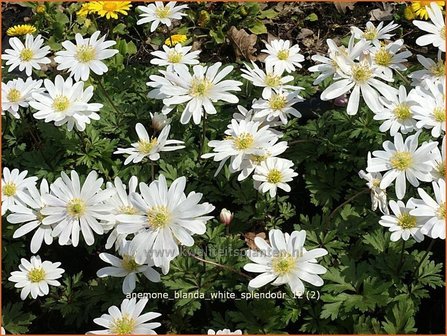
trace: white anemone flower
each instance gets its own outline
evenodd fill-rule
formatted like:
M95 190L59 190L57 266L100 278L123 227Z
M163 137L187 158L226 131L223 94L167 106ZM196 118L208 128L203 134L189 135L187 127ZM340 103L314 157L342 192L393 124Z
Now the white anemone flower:
M19 71L25 70L26 76L32 76L32 69L41 70L41 65L51 63L50 59L46 56L50 51L50 46L42 46L44 41L41 35L38 35L34 38L31 34L27 34L25 38L25 43L23 44L18 37L13 37L9 39L9 43L12 49L6 49L4 54L1 55L2 60L6 60L6 65L9 66L8 72L11 72L18 67Z
M161 326L161 324L157 322L147 322L162 315L154 312L142 313L148 301L146 298L142 299L137 302L135 297L130 299L124 299L121 304L120 308L113 306L109 307L108 314L104 314L99 318L95 318L93 322L105 328L105 330L100 330L90 331L86 334L98 334L102 335L106 334L123 335L130 335L139 334L154 335L158 334L153 330Z
M412 237L416 242L420 242L425 238L421 230L423 222L420 218L410 214L411 210L415 209L415 205L414 201L411 197L406 204L404 202L391 200L389 203L390 208L394 214L385 215L381 217L379 224L385 227L388 227L391 233L390 240L394 242L401 239L405 241Z
M182 5L176 6L176 2L172 2L164 3L160 1L156 1L155 3L152 3L146 6L140 6L136 7L143 12L140 16L141 18L137 21L137 25L139 25L152 22L150 30L153 32L155 31L160 23L165 25L169 27L172 25L172 20L180 20L182 16L186 16L187 14L180 12L184 9L188 8L188 6L184 4Z
M383 109L374 112L374 120L379 120L384 121L379 128L380 132L385 132L389 131L391 136L395 136L398 132L405 134L417 130L416 123L417 122L414 118L413 109L418 103L412 97L408 95L405 87L401 85L397 94L390 100L380 96L380 101L383 106Z
M270 143L277 141L277 135L270 131L268 126L261 127L261 122L246 121L244 120L238 121L233 119L225 132L226 136L224 140L213 140L208 142L208 146L213 148L213 153L202 154L202 158L209 158L213 157L213 160L220 163L215 175L217 175L227 160L230 159L230 171L235 172L241 170L243 161L254 156L261 156L265 154L265 148L268 148Z
M17 169L13 169L11 172L8 167L4 167L1 182L2 191L1 198L2 202L1 207L1 213L2 217L13 205L21 205L26 197L26 191L35 186L36 185L37 177L26 177L28 172L26 170L21 172Z
M291 161L283 158L272 157L265 160L262 163L256 167L253 177L255 188L263 193L269 192L271 197L275 197L277 193L278 188L290 193L291 187L287 183L292 181L294 177L299 175L290 168L295 164Z
M392 81L393 77L393 70L404 71L408 68L403 64L409 61L406 59L413 54L407 50L400 52L399 51L402 47L404 43L403 39L395 41L387 44L377 43L371 48L370 52L374 63L377 67L377 71L382 73L384 77L385 77Z
M382 173L367 173L361 169L358 174L361 178L367 181L367 185L370 190L371 204L371 208L374 212L378 209L384 214L389 214L386 189L381 189L380 185L382 178ZM371 156L371 153L368 153L368 160Z
M214 210L214 206L208 203L199 204L202 197L202 193L191 192L185 195L186 177L180 177L173 181L168 189L165 177L160 173L158 180L153 181L149 186L144 183L140 183L139 187L141 195L135 193L131 195L133 205L141 211L144 215L117 215L119 223L117 227L118 233L134 234L132 245L136 251L135 261L141 264L149 258L154 260L155 266L162 267L164 275L168 272L170 263L179 253L178 243L185 246L194 246L193 234L204 234L206 230L206 223L213 216L205 216Z
M426 80L425 83L425 87L417 87L413 90L412 90L410 95L413 100L417 102L417 104L411 107L414 114L414 118L417 120L416 126L419 128L431 129L431 133L432 137L437 138L446 132L446 125L445 82L433 82Z
M366 23L366 27L364 31L356 27L355 26L351 27L351 32L353 36L357 39L364 39L371 42L371 43L378 42L381 40L389 40L394 34L389 33L391 32L399 27L399 25L394 23L393 21L388 24L384 27L384 22L380 22L377 27L370 21Z
M25 81L21 78L11 80L6 83L2 83L2 116L6 110L8 112L15 118L19 120L20 116L18 112L20 107L25 108L29 106L29 102L33 99L32 96L33 93L38 93L43 92L42 84L43 80L33 80L30 76Z
M160 152L173 151L185 148L183 141L177 140L167 140L171 128L169 124L163 128L158 137L150 137L147 131L141 123L137 123L135 127L139 140L138 142L132 144L132 148L119 148L113 154L129 154L124 163L126 165L132 162L137 163L141 162L146 157L153 161L160 159Z
M445 63L441 56L441 52L438 52L438 56L436 61L430 58L427 58L421 55L416 55L419 62L424 68L420 70L414 71L407 76L412 79L411 86L425 86L426 81L437 82L446 82L445 69Z
M32 95L34 100L29 103L33 108L37 110L33 115L35 119L42 119L46 122L54 122L55 126L59 126L67 124L67 128L70 132L75 126L78 131L84 131L87 124L91 124L91 120L99 120L100 116L96 113L104 106L99 103L88 103L93 95L93 86L89 86L84 91L84 82L80 81L74 83L72 78L68 78L64 81L63 76L57 75L54 82L45 78L44 85L47 91L43 93L33 93Z
M118 49L107 49L116 44L116 41L110 40L105 41L106 36L105 35L100 38L99 39L100 31L95 31L90 38L83 38L81 34L77 33L75 36L76 45L70 41L66 41L62 42L62 46L66 49L61 51L56 52L55 62L59 63L57 70L68 70L73 77L77 81L81 80L86 81L89 77L91 71L98 75L101 75L108 71L108 67L104 64L103 60L107 59L118 53Z
M239 329L232 332L230 329L224 329L215 331L212 329L208 329L207 334L210 335L229 335L233 334L238 335L242 335L242 330Z
M294 80L293 76L289 75L283 76L284 70L277 67L273 67L272 63L265 63L265 71L259 68L257 64L252 61L253 69L246 64L246 69L241 69L242 73L243 71L242 77L250 81L254 86L263 88L262 94L262 98L267 99L275 92L280 90L287 91L294 91L302 89L301 87L292 86L286 84Z
M268 54L264 62L267 63L271 63L273 67L278 69L281 72L285 71L289 73L295 71L296 68L301 68L302 66L300 63L304 61L304 56L299 53L300 49L298 45L291 45L290 41L279 39L277 39L265 44L266 49L260 50Z
M50 192L48 183L46 179L42 179L40 186L39 190L33 185L28 188L28 194L23 195L23 201L24 205L12 205L10 209L11 213L7 218L8 222L14 224L24 224L15 230L12 238L19 238L35 230L34 234L31 240L30 249L32 253L37 253L41 247L41 246L44 241L49 246L53 241L52 231L53 229L52 225L47 225L42 222L45 217L40 211L46 206L42 196Z
M276 93L274 93L267 99L260 99L253 103L252 107L254 111L254 117L257 119L261 119L265 118L268 122L279 119L282 123L282 124L286 125L288 121L288 116L291 115L299 119L302 116L300 112L293 107L297 103L305 100L295 92L282 92L281 90Z
M133 292L136 286L137 276L141 272L150 282L160 282L160 275L152 266L154 265L152 261L148 260L143 264L138 263L135 259L136 252L132 247L129 241L125 241L120 249L120 258L108 253L100 253L99 256L103 261L111 265L103 268L97 271L97 276L101 278L109 276L116 277L124 277L122 287L123 294L128 294Z
M429 33L428 34L421 36L416 39L416 44L423 46L432 44L434 47L439 48L440 51L445 52L446 50L446 36L445 19L440 6L436 2L432 2L430 6L426 6L426 10L431 21L431 23L423 21L415 20L412 23L422 30Z
M149 63L154 64L160 66L167 66L166 71L172 71L177 68L182 67L188 72L188 65L194 65L199 64L198 57L200 53L200 50L190 52L192 48L191 46L187 46L183 47L182 45L178 43L172 49L165 45L162 45L163 51L159 50L152 52L151 55L156 56Z
M295 295L303 295L305 288L303 281L319 287L324 284L323 279L318 275L326 273L326 268L318 264L316 258L324 256L328 253L325 249L319 248L308 251L304 248L304 244L306 237L306 230L295 231L290 234L281 232L280 230L274 229L269 232L269 240L270 244L260 237L255 237L254 241L259 251L253 250L249 250L247 255L250 260L254 262L245 265L243 269L249 272L262 273L249 282L249 288L259 288L271 282L276 286L284 284L288 284Z
M438 238L445 239L446 233L446 214L447 210L446 205L446 186L444 178L437 181L432 182L432 185L435 197L434 199L424 190L422 188L418 188L418 193L422 200L416 200L416 208L410 211L410 214L417 217L422 217L424 223L421 232L426 235L434 239Z
M47 206L40 211L45 217L42 222L47 225L54 225L53 236L58 238L59 245L65 245L70 244L76 247L79 243L79 236L81 232L87 245L93 245L95 239L93 233L94 232L100 235L104 234L104 227L100 224L99 220L103 220L107 221L113 208L105 202L116 192L111 189L102 190L101 186L103 182L103 178L97 178L97 174L94 170L89 173L82 186L80 182L78 173L74 169L71 173L71 178L62 171L61 175L50 187L52 194L44 195L43 199Z
M226 66L219 72L222 63L218 62L210 67L199 65L194 65L192 74L184 68L176 68L175 72L159 71L164 75L167 80L158 89L165 97L162 102L167 106L177 105L186 103L180 119L181 124L187 124L192 117L194 124L200 124L202 117L206 117L206 114L217 114L214 102L223 101L230 103L237 103L239 100L237 96L228 91L240 91L241 82L233 80L221 80L225 77L233 70L233 66ZM152 75L150 78L156 80Z
M12 272L8 280L16 283L14 287L18 288L22 288L20 296L23 301L28 297L29 293L34 300L39 296L44 296L49 294L49 286L60 286L60 282L56 280L60 278L65 271L61 268L58 267L62 264L58 262L53 263L49 261L42 261L40 256L31 256L30 262L22 257L19 267L19 271Z
M432 175L433 180L437 180L441 178L445 180L446 174L446 159L447 161L446 152L446 136L444 136L442 142L440 149L439 148L435 148L432 153L432 159L430 162L431 166L432 164L431 177Z
M395 189L398 199L402 199L405 195L406 191L406 180L415 187L419 187L419 181L431 182L431 174L430 176L431 167L430 163L432 150L437 146L438 142L423 143L419 148L418 145L420 131L415 134L407 137L404 142L402 135L398 132L394 137L394 143L388 140L383 143L384 151L379 150L372 153L375 158L369 158L368 161L367 171L373 173L386 171L380 183L380 188L385 189L396 179Z

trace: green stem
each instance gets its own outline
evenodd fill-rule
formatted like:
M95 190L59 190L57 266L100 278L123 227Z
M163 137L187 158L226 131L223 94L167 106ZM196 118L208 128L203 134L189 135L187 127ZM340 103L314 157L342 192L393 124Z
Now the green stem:
M120 116L124 115L122 113L117 107L114 103L110 96L106 90L102 82L102 78L100 78L96 80L103 93L106 98L114 109L118 114Z
M363 189L338 206L332 211L325 222L324 226L326 226L337 212L339 210L347 204L348 204L355 199L360 196L364 194L369 192L369 189Z
M205 147L205 143L206 135L207 125L206 120L207 122L206 113L204 112L202 123L202 135L200 149L199 160L204 152Z
M405 84L409 86L411 84L409 80L398 70L395 70L396 72L401 78L405 83Z
M399 276L400 271L403 265L403 256L404 254L406 241L404 240L403 239L402 246L400 255L400 259L397 270L396 271L397 276Z
M188 253L188 255L197 260L202 262L210 264L237 274L241 276L251 280L253 278L252 277L248 275L229 266L221 264L202 258L191 253Z

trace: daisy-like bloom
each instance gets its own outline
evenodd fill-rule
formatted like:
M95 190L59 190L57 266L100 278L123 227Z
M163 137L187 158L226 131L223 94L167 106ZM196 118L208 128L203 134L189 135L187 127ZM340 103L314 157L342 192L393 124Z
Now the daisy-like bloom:
M368 164L367 171L372 173L377 172L386 171L380 183L380 188L385 190L396 178L396 183L395 188L398 199L402 199L405 195L406 191L406 180L415 187L419 187L419 181L431 182L431 177L430 173L431 169L430 163L431 157L431 151L437 146L438 142L423 143L418 149L418 140L420 131L415 134L407 137L404 142L401 134L397 133L394 137L394 143L388 140L383 143L384 151L375 151L371 154L376 158L368 158Z
M117 215L119 223L117 227L118 233L135 234L131 244L136 251L135 259L137 263L144 264L148 258L154 260L155 266L161 267L165 275L169 270L169 262L179 254L178 244L186 246L193 246L194 242L192 235L206 233L206 222L213 217L205 215L214 210L214 206L208 203L198 204L202 197L201 193L190 192L187 196L185 193L186 177L176 178L168 189L165 177L161 173L159 178L150 184L140 183L139 187L141 195L135 193L131 194L133 205L141 211L144 215Z
M431 173L433 180L444 179L445 179L446 175L446 136L444 136L441 147L441 149L437 148L434 149L432 153L432 159L429 163L433 166L432 167Z
M182 67L176 68L176 72L160 71L165 77L167 81L163 83L159 89L161 93L168 97L162 100L166 106L176 105L186 103L186 105L182 113L180 121L183 124L187 124L192 117L195 124L200 124L203 114L216 114L217 112L213 104L218 101L224 101L230 103L236 103L239 101L237 96L228 91L240 91L241 82L233 80L221 80L225 77L233 70L233 66L226 66L219 73L220 64L222 63L218 62L210 67L199 65L194 65L192 74ZM151 76L150 78L156 81L155 77Z
M304 56L299 53L300 49L298 45L291 45L289 41L278 39L280 40L273 40L271 44L265 43L266 49L261 50L269 55L265 58L265 63L270 63L274 68L278 68L278 71L281 72L285 71L289 73L295 71L296 67L301 69L302 65L299 63L304 61Z
M66 245L70 244L76 247L79 242L79 236L80 232L88 246L94 243L94 238L93 231L101 236L104 232L104 227L100 224L98 220L110 220L110 214L113 209L109 204L105 203L116 191L110 189L102 190L101 187L103 181L102 177L98 179L95 171L91 170L81 188L79 177L76 171L71 171L71 179L63 171L60 176L50 187L52 194L47 194L43 196L43 201L48 205L41 210L42 215L47 216L41 221L47 225L54 225L53 236L58 238L59 245Z
M112 40L105 41L106 36L105 35L98 39L101 31L97 31L89 38L83 38L80 33L75 34L76 45L69 41L62 42L62 46L66 49L55 53L56 57L53 59L59 64L57 70L68 70L71 76L77 81L81 80L86 81L90 75L90 70L96 74L101 75L108 71L108 68L102 61L111 57L118 53L118 49L107 49L117 43Z
M188 65L192 65L199 64L198 57L200 53L200 50L191 52L190 51L192 47L182 47L182 45L177 43L174 48L170 48L164 45L162 47L164 51L155 51L151 53L153 56L158 57L151 60L151 64L155 64L159 66L167 66L166 70L171 71L179 67L183 67L188 72Z
M389 34L391 32L399 27L399 25L394 23L393 21L388 24L384 27L384 22L380 22L376 28L373 23L369 21L366 23L366 27L364 31L361 30L355 26L351 27L351 32L356 39L364 39L372 43L377 42L381 40L389 40L395 34Z
M305 100L295 92L283 92L279 89L278 93L274 93L267 99L260 99L253 103L252 107L254 110L254 117L257 119L265 119L269 122L277 119L281 120L282 124L286 125L288 121L288 114L298 118L302 116L300 112L293 107L297 103Z
M182 145L185 143L179 140L167 140L171 128L170 125L164 127L158 137L150 137L143 125L141 123L137 123L135 127L139 140L138 142L132 144L132 148L119 148L113 154L129 154L124 163L126 165L131 162L136 163L142 162L141 161L148 156L149 160L156 161L160 158L160 152L167 151L172 151L181 149L186 147Z
M35 99L29 103L33 108L37 110L33 115L36 119L44 119L45 122L53 122L57 127L66 124L69 131L71 131L75 125L79 131L85 131L86 124L90 124L91 120L99 120L100 118L96 112L100 110L103 105L99 103L88 103L93 95L93 86L89 86L84 91L84 82L81 81L74 83L72 78L68 78L65 82L62 76L57 75L54 84L50 79L45 79L44 84L47 92L43 93L33 93L32 96Z
M390 131L391 136L395 136L398 132L405 134L417 129L415 119L412 111L413 107L417 105L416 101L407 95L406 88L400 85L398 94L394 96L392 100L388 100L382 97L379 99L384 108L378 111L374 111L375 115L374 120L384 120L379 129L382 132Z
M20 296L22 300L25 300L30 293L33 299L35 299L39 296L44 296L49 294L49 285L54 286L60 286L60 282L56 280L60 278L65 271L61 268L58 267L62 264L59 262L53 263L49 261L42 261L40 256L31 256L30 262L22 257L19 267L19 271L12 272L8 280L16 283L14 287L18 288L22 288Z
M434 239L438 238L445 239L446 234L445 230L446 216L446 196L445 179L438 179L440 180L432 182L435 199L434 199L429 195L422 188L418 188L418 193L422 200L416 200L416 208L410 211L410 215L422 218L424 224L421 230L422 233Z
M81 6L80 10L77 13L77 15L86 17L88 14L95 13L95 9L94 11L92 7L92 2L84 2Z
M438 1L426 0L424 1L412 1L410 6L414 14L420 18L424 20L426 20L429 18L429 14L426 7L430 5L430 3L434 2L439 6L442 8L444 7L445 3L444 1Z
M261 126L261 122L247 121L243 120L239 121L233 119L225 132L226 136L224 140L215 140L209 141L208 146L213 148L214 153L209 153L202 155L202 158L213 158L216 162L221 161L215 175L217 175L227 160L230 159L230 171L235 172L242 169L242 165L243 161L249 159L253 156L261 156L265 154L265 148L272 142L277 140L277 136L269 130L269 126Z
M242 77L250 81L255 87L263 87L262 98L267 99L275 92L280 90L287 91L292 91L299 90L302 88L293 86L286 84L294 80L293 76L289 75L283 77L283 70L277 67L274 68L271 63L266 63L266 68L265 72L261 69L252 61L253 69L246 65L246 69L240 69L245 74L242 74Z
M37 30L35 26L28 24L23 24L21 25L16 25L11 27L7 29L7 32L6 32L8 36L20 36L28 34L33 34Z
M376 65L378 71L382 72L383 76L386 77L391 81L393 78L393 70L404 71L408 68L402 63L408 62L407 57L409 57L413 54L407 50L399 52L403 45L404 41L405 40L401 39L387 44L377 43L371 48L370 52L372 56L374 64Z
M426 7L429 17L432 23L425 22L425 21L414 20L412 23L422 30L429 33L425 35L421 36L416 39L416 44L423 46L432 44L434 47L439 48L440 51L445 52L446 50L445 43L446 45L446 36L445 19L440 6L434 2L431 2L430 7Z
M389 214L386 189L381 189L380 185L382 178L382 173L367 173L361 169L358 174L361 178L367 181L367 185L370 190L371 204L371 210L376 211L378 207L380 211L384 214ZM368 153L368 161L371 157L371 153Z
M232 335L230 334L242 335L242 331L238 329L233 332L229 329L225 329L214 331L213 329L209 329L207 332L208 335Z
M325 249L319 248L308 251L304 248L304 244L306 237L305 230L295 231L290 234L281 232L280 230L274 229L269 232L269 243L259 237L255 237L254 242L259 250L249 250L247 254L248 258L255 263L245 264L244 269L249 272L262 273L249 282L249 288L259 288L271 282L276 286L284 284L288 284L295 295L303 295L305 288L303 281L307 282L315 286L322 286L324 282L319 275L326 273L326 268L318 264L316 258L324 256L328 253Z
M104 314L99 318L94 319L95 323L107 329L103 330L89 331L88 334L107 334L122 335L145 334L155 335L156 333L153 329L160 327L162 325L157 322L146 323L162 315L161 314L152 312L142 314L142 313L149 299L142 299L137 302L135 297L131 299L123 299L120 309L116 306L111 306L108 310L108 314Z
M177 2L171 2L165 3L157 1L154 3L152 3L146 6L137 6L138 9L143 12L140 16L141 18L137 21L137 25L139 25L152 22L151 27L151 32L155 31L160 23L170 27L172 23L172 20L180 20L182 16L186 16L186 14L181 12L184 9L188 8L188 6L184 4L183 5L175 6Z
M165 126L169 125L170 121L170 119L165 115L161 113L156 113L158 112L152 113L150 111L151 121L151 126L155 131L160 132Z
M37 177L26 177L28 171L23 171L21 172L17 169L13 169L11 172L8 167L4 167L1 182L2 190L1 201L2 199L1 212L2 216L14 205L18 205L23 204L23 199L26 198L26 191L36 185Z
M129 11L131 7L131 1L95 1L90 3L89 9L95 12L102 17L106 17L106 19L118 19L118 14L128 15L127 11Z
M289 193L291 189L287 182L291 182L298 174L291 169L293 162L282 158L273 157L267 159L257 166L253 177L255 188L265 194L268 190L271 197L276 197L277 189L279 188Z
M436 83L426 80L425 85L426 89L423 87L417 87L411 91L410 95L413 100L417 102L417 104L411 107L414 114L414 118L419 121L415 124L419 128L431 129L431 135L435 138L440 137L446 130L446 116L445 93L445 82L436 82Z
M390 240L395 242L401 239L405 241L412 237L418 242L423 241L424 236L421 230L423 222L419 216L419 218L410 214L411 210L415 209L415 204L412 198L407 201L407 204L401 201L390 200L389 205L394 215L385 215L381 217L379 224L385 227L388 227L390 232L392 232Z
M138 185L138 179L136 176L132 176L129 181L128 185L128 189L126 192L126 186L119 177L115 177L114 182L115 183L107 182L107 188L114 190L115 194L111 198L107 200L107 203L113 207L112 216L109 221L105 225L106 229L111 232L107 240L105 247L109 249L115 244L115 250L119 250L123 245L128 234L119 234L116 229L117 224L116 215L125 214L131 215L136 214L140 215L142 214L139 209L134 206L131 201L130 195L136 192Z
M153 264L152 260L147 260L143 265L135 261L135 251L131 246L130 242L126 241L121 248L120 251L121 259L108 253L102 253L98 256L105 262L112 265L107 267L102 268L96 273L99 278L110 276L115 277L124 277L122 288L124 294L132 293L136 286L137 274L141 273L149 280L153 282L160 282L160 275L156 270L152 268Z
M445 72L445 64L441 57L441 53L439 50L437 61L430 58L427 58L421 55L416 55L419 62L425 69L414 71L407 76L412 79L411 86L425 86L425 81L428 80L434 82L440 81L444 83L446 79Z
M43 91L41 87L42 83L42 80L34 80L29 76L25 81L21 78L11 80L6 83L2 83L2 115L4 114L4 110L10 112L12 116L18 119L20 118L18 111L21 106L25 108L29 106L29 101L32 101L32 93L39 93Z
M187 40L187 36L182 34L176 34L172 35L165 40L164 44L171 47L176 45L177 44L182 44L186 42Z
M10 209L11 213L7 218L8 222L14 224L23 224L13 233L13 238L18 238L23 236L34 230L36 230L31 240L30 249L32 253L37 253L41 247L42 243L44 242L49 246L53 241L52 231L53 229L51 225L46 225L42 222L45 217L40 211L46 206L42 197L50 192L48 183L45 178L41 182L39 191L35 186L28 187L28 194L24 194L23 201L24 205L20 204L16 205L12 205Z
M321 100L330 100L341 96L352 89L347 106L347 114L352 115L357 114L361 95L367 106L373 111L377 111L381 109L379 101L379 93L387 99L391 100L397 92L396 89L377 79L378 78L389 80L391 79L384 77L372 61L370 57L366 57L359 61L354 61L348 57L341 55L336 57L339 70L337 73L340 79L334 82L321 93Z
M25 38L25 45L18 37L13 37L9 39L9 43L12 49L6 49L4 54L1 55L2 60L7 60L6 65L9 66L8 72L12 72L17 66L20 72L24 70L27 76L32 76L32 68L39 70L41 69L41 64L48 64L52 61L46 56L50 51L50 46L42 46L44 41L41 35L37 35L35 39L31 34L27 34Z

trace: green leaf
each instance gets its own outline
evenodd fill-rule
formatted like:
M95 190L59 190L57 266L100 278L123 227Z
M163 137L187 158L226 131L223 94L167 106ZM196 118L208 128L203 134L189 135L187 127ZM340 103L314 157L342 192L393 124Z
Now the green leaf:
M393 316L389 318L385 315L386 322L382 322L382 325L386 333L391 334L409 334L414 333L418 330L413 326L415 326L414 313L414 307L412 301L406 300L402 300L393 306L392 311Z
M2 325L8 333L19 334L25 334L29 332L29 327L36 316L30 313L23 311L23 303L22 302L18 303L8 303L3 307L2 312L2 317L3 321Z
M313 13L310 14L304 19L309 21L312 22L318 21L318 17L317 14Z
M258 35L267 33L267 29L263 22L259 20L256 20L255 24L248 29L254 34Z

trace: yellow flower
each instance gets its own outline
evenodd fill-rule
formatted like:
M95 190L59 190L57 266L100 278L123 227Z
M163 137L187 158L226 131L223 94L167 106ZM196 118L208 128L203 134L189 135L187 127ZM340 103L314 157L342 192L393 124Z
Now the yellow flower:
M411 21L415 19L416 17L415 12L413 10L411 4L410 6L406 6L404 10L404 16L406 20Z
M35 27L32 25L26 24L22 24L24 25L16 25L12 27L10 27L7 31L7 35L10 36L19 36L23 35L30 34L34 33L36 31L36 27Z
M106 17L106 19L118 19L118 14L128 15L127 11L131 8L131 1L96 1L91 3L91 9L95 11L98 15L102 17Z
M426 6L430 6L430 3L433 2L437 3L441 8L441 9L445 6L445 2L443 1L433 1L427 0L429 1L413 1L411 5L411 7L416 17L426 20L429 18L428 13L426 9Z
M88 2L84 3L83 3L80 9L77 13L77 15L82 16L87 16L87 15L95 12L96 11L92 9L92 4Z
M181 44L187 41L187 37L188 36L180 34L175 34L165 40L164 44L168 46L173 46L179 43Z
M45 13L46 10L45 5L41 4L40 4L38 5L37 5L35 9L36 13L41 14Z

